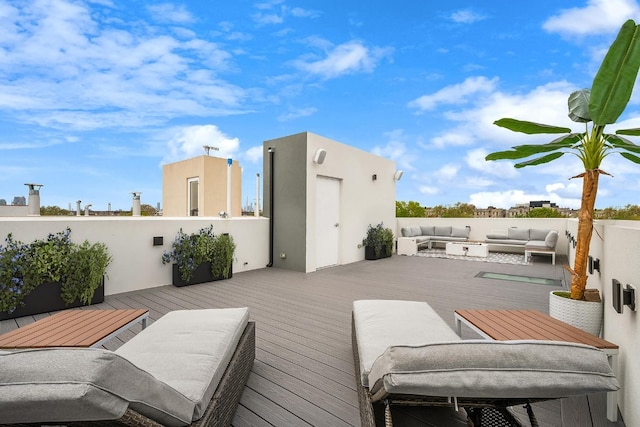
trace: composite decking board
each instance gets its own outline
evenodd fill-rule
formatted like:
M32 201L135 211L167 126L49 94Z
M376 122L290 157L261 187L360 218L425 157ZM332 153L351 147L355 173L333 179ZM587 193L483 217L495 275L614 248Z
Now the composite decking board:
M302 366L315 374L318 374L320 378L325 378L324 382L330 381L349 387L353 380L353 371L350 375L339 369L333 366L329 366L316 360L309 355L289 350L285 348L274 345L268 342L260 341L256 338L256 344L257 350L262 350L287 360L297 365Z
M149 324L171 310L180 309L249 306L252 320L256 320L256 371L251 373L249 385L245 388L233 426L292 426L317 425L318 414L332 412L322 406L321 399L309 399L309 394L315 389L324 396L333 396L332 407L343 404L344 408L333 415L333 419L342 419L338 414L350 413L358 407L350 342L350 314L352 301L358 299L402 299L427 301L453 329L455 309L533 309L548 313L548 292L558 288L474 277L480 271L488 271L568 280L560 257L555 267L546 258L527 266L418 257L395 256L382 260L361 262L323 270L309 274L273 268L237 273L229 280L179 288L167 286L106 296L104 302L94 308L150 308ZM541 426L559 426L561 422L560 400L534 404L535 411ZM402 417L406 409L397 409L400 413L393 418L398 427L402 419L410 421L411 425L427 425L414 412ZM131 333L127 332L106 344L107 348L119 346L140 330L137 325ZM35 316L0 322L1 328L28 324L34 321ZM309 419L302 419L291 406L299 399L304 399L304 409L298 414L309 413ZM606 422L603 401L595 416L603 426L620 425ZM478 338L475 333L463 325L463 337Z
M285 390L295 390L295 395L304 400L303 404L321 408L325 412L321 412L321 419L326 419L334 417L349 425L351 425L359 423L359 410L356 402L347 402L330 393L318 388L314 385L300 380L259 360L254 363L253 373L266 380L271 380L272 383L276 383Z
M231 425L233 427L269 427L274 426L262 418L258 415L246 408L242 403L242 397L237 409Z
M322 372L314 372L306 366L295 363L276 354L257 348L256 351L256 359L260 360L264 363L289 375L299 381L312 385L323 384L323 391L357 408L358 406L357 396L354 396L354 386L350 387L344 384L340 381L333 380L324 374L326 370ZM343 375L337 379L345 378Z
M256 374L252 373L247 382L247 386L282 408L294 416L314 426L328 426L345 427L355 425L344 421L329 413L323 408L297 395L298 390L289 390L278 384ZM356 422L360 422L358 417Z
M293 312L281 305L267 305L265 303L260 307L260 311L255 313L254 319L263 322L267 322L276 328L302 336L316 335L327 337L327 342L332 342L329 340L343 340L343 344L347 344L348 338L342 338L339 334L340 330L336 323L329 323L311 319L309 318L315 315L316 320L319 316L306 309L308 316L300 319L299 312ZM193 308L201 306L202 297L208 296L207 289L203 287L199 287L198 289L194 289L198 296L191 296L189 290L183 290L182 299L182 305ZM227 305L231 306L248 305L260 303L264 298L251 299L247 298L235 298L231 295L226 297Z
M298 417L286 408L273 401L273 396L266 396L255 390L253 386L253 374L251 374L241 398L240 404L257 414L269 424L277 427L284 426L313 426L308 422Z

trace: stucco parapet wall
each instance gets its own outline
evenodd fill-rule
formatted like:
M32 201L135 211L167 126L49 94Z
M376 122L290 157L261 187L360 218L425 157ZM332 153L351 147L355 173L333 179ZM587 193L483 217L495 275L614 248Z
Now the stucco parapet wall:
M106 271L105 294L109 295L171 284L171 266L162 264L162 253L170 249L173 240L180 229L187 233L212 225L215 234L228 233L233 237L237 247L233 268L234 273L264 268L268 262L269 220L263 217L236 217L224 219L217 217L58 217L40 217L0 218L0 241L4 241L7 234L12 233L15 239L25 242L46 238L48 234L61 231L68 227L72 230L71 237L74 242L82 242L87 240L93 243L100 242L107 246L113 259ZM154 237L162 237L162 244L154 247Z

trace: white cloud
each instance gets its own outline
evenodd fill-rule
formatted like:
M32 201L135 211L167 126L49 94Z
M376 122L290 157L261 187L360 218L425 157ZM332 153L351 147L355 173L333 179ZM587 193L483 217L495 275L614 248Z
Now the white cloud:
M511 162L503 162L489 161L485 160L488 153L484 148L479 148L467 152L465 159L467 165L470 169L481 172L485 174L503 178L515 178L518 174L516 170Z
M460 168L458 165L448 164L441 167L434 175L437 179L441 182L451 183L456 177Z
M245 159L251 163L257 163L263 160L263 149L262 145L258 145L260 146L256 146L252 147L245 152L244 157Z
M562 207L567 207L577 209L580 205L580 198L563 197L553 192L539 193L529 193L522 190L509 190L505 191L485 192L474 193L470 195L470 203L479 208L484 208L491 206L507 209L518 204L527 204L531 201L538 200L547 200Z
M490 80L482 76L477 77L469 77L464 82L446 87L433 94L428 95L424 95L410 102L408 107L418 109L420 112L432 110L441 105L458 105L467 103L470 96L485 93L490 93L494 91L498 82L498 78L494 78Z
M7 111L20 111L17 121L87 129L112 126L143 126L182 116L217 116L236 113L238 105L247 97L245 91L220 79L216 74L229 68L230 54L209 41L197 38L187 31L182 31L179 40L171 28L145 26L135 22L122 22L114 27L103 14L94 13L81 3L37 0L18 12L9 12L0 19L3 30L0 39L4 48L0 53L0 72L4 77L0 85L0 106ZM181 11L165 4L158 6L159 10Z
M409 171L414 170L413 162L415 161L417 156L408 149L405 142L407 139L402 130L396 130L385 133L385 137L389 139L385 146L375 146L371 151L372 153L395 161L398 169Z
M430 195L436 195L440 193L440 189L436 187L426 186L421 186L419 187L419 191L421 194Z
M480 14L473 11L469 9L464 9L452 13L450 18L453 22L460 23L468 24L480 21L486 19L486 16Z
M313 107L306 108L302 108L280 115L277 120L282 122L287 121L298 119L298 118L311 116L317 112L317 109Z
M507 117L554 125L566 126L579 131L583 128L570 120L567 115L567 97L576 87L564 81L560 81L539 86L526 93L511 93L499 91L497 87L485 92L481 91L470 97L462 109L447 111L444 118L452 122L443 132L434 136L431 140L432 144L440 147L479 144L490 144L500 150L519 144L532 144L549 142L554 137L549 135L528 135L512 132L492 124L498 119Z
M452 131L435 137L431 139L431 143L436 147L443 148L449 146L465 146L473 144L475 140L470 134L461 132L456 132Z
M581 8L572 8L563 10L557 15L551 17L543 24L543 28L547 31L552 32L556 32L567 35L583 35L607 33L611 33L617 31L625 20L637 17L640 13L640 8L635 0L589 0L586 6Z
M218 129L216 125L205 125L201 126L191 126L178 130L167 144L168 152L161 163L168 163L205 154L203 147L206 145L216 147L220 150L209 152L212 156L225 158L234 157L239 148L239 142L238 138L231 138Z
M158 3L160 4L148 5L147 8L155 20L160 22L179 23L190 23L194 21L193 15L186 9L184 5L177 5L170 3Z
M295 67L310 74L320 76L326 79L333 78L343 75L365 72L372 72L373 70L382 59L390 55L393 50L389 48L369 47L358 41L350 41L340 45L332 46L330 50L326 50L322 58L317 58L314 54L313 58L306 57L292 62ZM318 40L312 42L317 46Z

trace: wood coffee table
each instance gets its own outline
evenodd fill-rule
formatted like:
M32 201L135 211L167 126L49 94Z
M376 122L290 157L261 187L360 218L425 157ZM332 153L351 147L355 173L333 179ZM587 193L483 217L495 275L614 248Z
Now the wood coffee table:
M461 336L461 324L465 324L486 339L495 340L547 340L579 343L593 346L602 350L607 356L613 372L617 377L618 371L617 357L619 350L618 346L598 337L538 311L532 310L455 310L455 322L457 335ZM617 419L617 392L607 392L607 418L614 423Z
M0 349L14 349L56 347L99 347L109 340L125 330L129 329L139 321L142 325L143 330L146 326L149 313L149 309L115 309L111 310L66 310L53 315L7 333L0 336Z

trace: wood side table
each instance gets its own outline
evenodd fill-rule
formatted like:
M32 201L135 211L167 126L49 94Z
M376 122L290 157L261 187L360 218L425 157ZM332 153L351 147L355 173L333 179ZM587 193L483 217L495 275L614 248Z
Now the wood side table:
M589 345L603 350L607 357L613 372L617 377L618 371L618 363L617 359L619 347L614 344L536 310L454 310L455 322L457 335L461 336L461 324L465 324L486 339L493 340L545 340L571 342ZM617 421L617 391L607 392L607 419L613 422Z
M16 349L54 347L99 347L109 340L125 330L129 329L140 321L143 330L146 326L149 313L149 309L114 309L110 310L66 310L4 334L0 336L0 349L11 350Z

